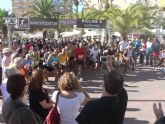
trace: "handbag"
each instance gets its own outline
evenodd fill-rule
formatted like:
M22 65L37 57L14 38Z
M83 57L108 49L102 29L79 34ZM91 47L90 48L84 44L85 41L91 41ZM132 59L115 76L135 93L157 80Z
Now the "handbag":
M57 108L57 105L59 97L61 91L60 91L57 93L55 106L50 110L47 116L45 121L46 123L47 124L60 124L60 114Z

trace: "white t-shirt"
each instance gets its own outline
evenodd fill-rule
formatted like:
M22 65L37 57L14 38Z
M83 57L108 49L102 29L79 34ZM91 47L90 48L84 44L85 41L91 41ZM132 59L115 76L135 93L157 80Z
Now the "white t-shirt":
M98 48L94 48L94 46L90 51L91 60L95 62L97 61L97 56L99 55L100 51Z
M77 122L75 120L78 115L79 109L82 103L84 102L85 96L83 93L76 93L78 95L75 98L69 99L63 97L59 97L58 103L57 105L58 111L59 109L60 117L61 121L60 124L77 124ZM56 102L56 96L58 92L59 91L55 91L54 93L53 91L52 100L54 102Z
M131 49L127 49L127 57L128 59L133 56L132 53L133 53L133 49L129 50Z
M127 47L129 44L129 42L125 41L121 41L119 44L120 51L124 51Z

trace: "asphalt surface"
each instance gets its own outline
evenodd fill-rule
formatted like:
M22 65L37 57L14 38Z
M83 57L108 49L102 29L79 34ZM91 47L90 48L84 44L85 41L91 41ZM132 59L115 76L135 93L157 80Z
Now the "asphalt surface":
M137 67L135 71L129 71L126 78L125 79L124 86L127 90L129 99L126 113L125 117L124 124L153 124L156 118L154 114L152 106L154 102L155 103L161 102L164 109L165 111L165 72L164 72L159 69L155 71L152 67L147 66L143 66L141 67ZM84 71L83 80L81 83L82 85L87 91L93 99L99 98L101 96L102 88L103 77L104 71L100 72L97 76L91 71ZM50 97L51 97L53 91L57 90L57 83L52 80L54 80L51 76L45 86L48 89ZM0 116L0 124L4 123L4 122L1 115ZM0 102L0 107L2 106L2 102Z

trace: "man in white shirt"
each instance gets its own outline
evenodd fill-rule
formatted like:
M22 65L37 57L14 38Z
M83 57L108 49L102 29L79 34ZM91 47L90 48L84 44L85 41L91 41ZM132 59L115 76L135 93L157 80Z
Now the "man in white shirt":
M89 52L90 56L90 65L92 66L92 70L94 70L96 72L98 68L98 56L100 52L100 50L97 45L94 45L90 50L90 54Z
M4 48L2 53L4 54L3 58L2 59L2 79L6 78L5 77L5 70L8 66L9 68L9 66L11 62L11 58L10 57L12 53L11 49L9 48Z
M129 44L128 40L125 38L124 37L123 42L122 40L119 44L119 48L120 52L124 52L127 48L127 47Z

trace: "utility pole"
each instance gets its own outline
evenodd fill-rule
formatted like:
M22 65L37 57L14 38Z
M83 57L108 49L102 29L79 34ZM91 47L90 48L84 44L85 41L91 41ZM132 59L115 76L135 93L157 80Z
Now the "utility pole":
M5 23L7 27L7 30L8 34L7 32L8 36L8 45L11 49L12 47L11 34L11 29L16 23L17 18L15 17L6 17L5 19Z

